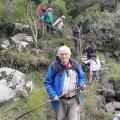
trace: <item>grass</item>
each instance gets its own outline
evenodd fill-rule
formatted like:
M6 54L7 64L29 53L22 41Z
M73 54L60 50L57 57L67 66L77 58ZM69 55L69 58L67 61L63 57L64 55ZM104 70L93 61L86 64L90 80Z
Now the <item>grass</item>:
M104 61L104 65L106 65L103 67L109 68L107 70L109 74L107 77L108 79L111 78L120 79L120 62L113 58L108 58L105 54L101 53L97 53L97 54L101 61Z
M31 96L27 99L27 103L26 104L28 109L31 110L35 109L37 110L33 111L33 113L32 111L30 118L35 119L39 119L37 118L35 117L39 117L40 120L46 120L45 114L44 110L45 106L40 107L43 103L47 102L46 97L46 96L45 92L43 88L39 89L38 89L34 87L33 92L32 90ZM37 109L35 108L39 108Z
M41 56L34 55L29 52L27 53L21 53L14 50L10 52L11 57L14 57L22 60L26 62L39 60L44 61L47 59L44 55L39 55Z
M14 12L10 13L9 14L10 19L13 21L20 22L21 23L25 23L26 22L25 15L25 11L24 0L19 0L21 1L17 0L15 2L16 7L15 5L15 9Z
M105 119L104 120L108 118L112 118L113 114L112 116L112 113L108 113L103 111L97 110L97 103L98 105L97 101L97 97L95 93L96 93L96 84L94 81L93 83L90 87L89 84L86 90L83 94L84 94L84 100L82 104L80 105L81 115L81 120L101 120Z
M45 94L46 96L44 89L38 89L34 87L34 89L32 91L31 95L27 100L27 105L29 109L31 109L35 108L35 105L37 107L41 105L45 102L45 96L46 98Z
M103 120L105 118L112 118L113 116L113 114L109 112L110 113L96 110L97 105L98 103L97 104L97 99L95 94L96 90L96 86L95 81L91 86L89 85L88 84L87 89L84 94L84 103L82 105L81 109L81 113L83 112L88 114L83 115L83 114L81 115L83 120L85 120L85 116L87 116L87 120ZM105 61L105 67L110 68L108 69L107 70L108 74L106 74L108 81L111 78L116 79L120 79L120 63L114 59L113 58L109 58L109 60L107 57L107 61L105 55L102 53L97 53L97 57L98 55L100 59L101 60Z
M4 7L3 2L4 1L0 0L0 13Z
M109 77L110 78L120 79L120 63L117 61L113 59L109 59L107 65L109 69L109 74L110 72Z
M39 88L43 87L43 83L44 75L44 70L40 70L40 71L29 72L27 76L29 76L27 77L33 81L33 84L35 84L37 88L41 89Z

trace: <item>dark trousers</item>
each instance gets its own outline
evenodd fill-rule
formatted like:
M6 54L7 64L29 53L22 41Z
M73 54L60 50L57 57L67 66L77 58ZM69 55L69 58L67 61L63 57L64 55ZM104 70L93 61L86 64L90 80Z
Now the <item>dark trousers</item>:
M64 35L63 31L54 26L53 28L52 26L52 31L56 31L62 39Z
M49 34L50 31L52 35L52 23L46 23L46 30Z

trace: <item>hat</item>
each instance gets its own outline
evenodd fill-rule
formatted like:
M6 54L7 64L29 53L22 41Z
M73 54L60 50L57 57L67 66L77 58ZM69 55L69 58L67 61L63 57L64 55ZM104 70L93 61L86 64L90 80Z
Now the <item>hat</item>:
M48 11L53 11L53 9L52 8L48 8Z
M65 18L64 14L63 16L60 17L64 19L65 19Z

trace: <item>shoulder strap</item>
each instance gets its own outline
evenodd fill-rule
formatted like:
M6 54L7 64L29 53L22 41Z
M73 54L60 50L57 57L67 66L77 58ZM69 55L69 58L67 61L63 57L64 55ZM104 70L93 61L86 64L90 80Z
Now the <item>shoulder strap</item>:
M72 64L72 69L76 71L77 73L78 69L78 64L75 60L71 60Z
M61 75L62 71L62 67L59 63L55 62L54 62L51 67L52 67L53 72L52 75L54 78L59 72Z
M48 13L49 12L46 12L44 18L44 20L46 20Z

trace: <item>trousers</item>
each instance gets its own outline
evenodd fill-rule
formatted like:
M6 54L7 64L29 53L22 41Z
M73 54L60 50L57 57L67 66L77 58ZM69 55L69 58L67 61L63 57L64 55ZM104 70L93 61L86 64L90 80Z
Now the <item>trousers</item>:
M89 81L91 81L95 78L96 78L98 82L99 80L99 71L90 71Z
M75 97L68 100L64 99L61 99L61 100L57 113L57 120L80 120L80 111L78 102L76 98Z

